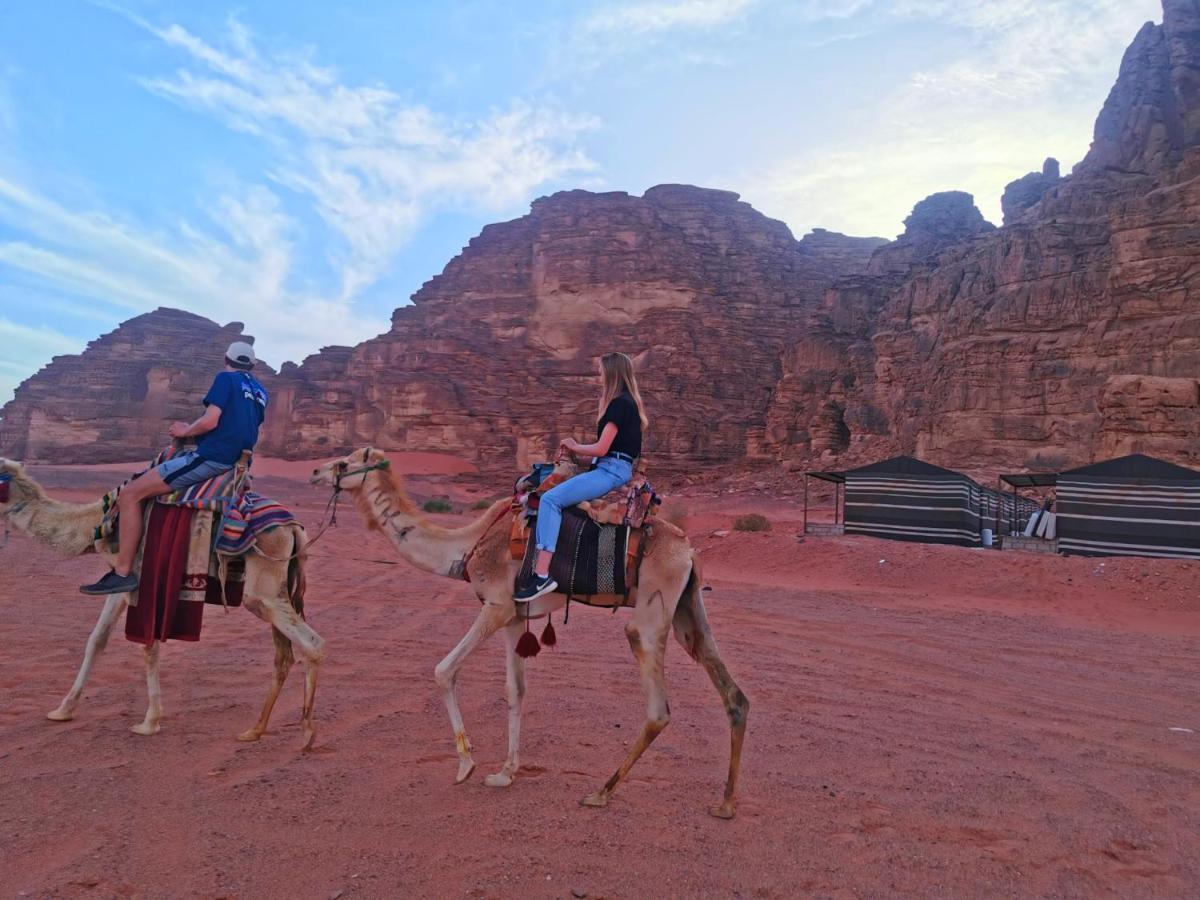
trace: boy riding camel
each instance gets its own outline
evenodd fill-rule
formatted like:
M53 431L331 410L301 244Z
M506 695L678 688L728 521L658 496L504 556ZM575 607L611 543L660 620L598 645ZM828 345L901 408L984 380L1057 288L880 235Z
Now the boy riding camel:
M116 566L95 583L81 586L81 593L97 595L131 592L138 587L138 579L132 570L142 534L142 502L148 499L177 491L208 480L232 469L244 452L255 446L268 402L268 393L250 373L256 362L253 346L239 341L230 345L225 355L225 369L217 375L204 398L205 412L192 423L174 422L167 431L172 439L198 438L196 449L182 453L143 473L123 487L118 498L119 552Z

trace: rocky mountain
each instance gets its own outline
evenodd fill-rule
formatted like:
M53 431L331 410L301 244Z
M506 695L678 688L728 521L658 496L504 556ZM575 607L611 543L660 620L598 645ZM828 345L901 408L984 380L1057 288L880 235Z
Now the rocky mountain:
M665 184L637 196L570 191L537 200L526 217L489 226L394 315L390 331L355 347L328 348L274 377L265 450L293 457L329 455L367 442L390 448L445 450L506 470L543 454L561 434L584 434L594 417L595 359L612 348L636 357L653 423L646 447L656 466L691 469L729 463L835 467L905 450L945 465L979 471L1060 466L1137 450L1200 465L1200 0L1164 0L1162 25L1146 24L1125 54L1116 83L1098 118L1091 150L1066 178L1054 159L1006 188L1000 229L983 220L969 195L950 190L920 201L893 242L816 231L799 239L728 192ZM0 421L0 453L58 460L127 457L202 389L211 367L176 362L199 330L219 346L241 330L162 309L127 323L76 358L62 357L22 385Z
M168 442L165 430L173 420L193 420L202 410L200 400L223 363L225 349L235 340L254 341L237 322L222 327L201 316L179 310L162 308L127 321L117 329L89 343L83 354L59 356L19 386L15 398L0 411L0 455L19 459L77 463L149 459ZM255 371L270 386L273 369L262 363Z

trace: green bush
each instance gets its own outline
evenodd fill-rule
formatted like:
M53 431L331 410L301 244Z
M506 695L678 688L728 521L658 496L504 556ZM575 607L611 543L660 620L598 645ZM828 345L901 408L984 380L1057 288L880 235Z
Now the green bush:
M453 511L453 506L447 499L439 498L434 498L425 502L423 506L424 511L428 513L448 513Z
M763 532L768 531L772 528L770 522L765 516L755 513L740 516L735 522L733 526L734 530L744 532Z
M495 503L498 498L495 499L481 498L471 506L471 510L480 511L489 509L493 503Z

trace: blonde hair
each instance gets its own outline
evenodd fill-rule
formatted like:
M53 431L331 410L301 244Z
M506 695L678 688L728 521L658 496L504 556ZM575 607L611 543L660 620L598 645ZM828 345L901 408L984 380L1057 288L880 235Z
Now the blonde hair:
M614 352L603 355L600 360L600 367L603 377L603 385L598 409L597 422L602 418L610 403L623 392L628 392L635 402L643 431L648 427L648 420L645 413L645 409L640 393L632 361L625 353Z

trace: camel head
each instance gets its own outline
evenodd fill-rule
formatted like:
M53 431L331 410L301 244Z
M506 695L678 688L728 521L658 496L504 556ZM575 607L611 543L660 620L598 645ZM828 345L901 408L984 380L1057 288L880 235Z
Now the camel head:
M42 489L25 471L21 463L0 457L0 514L6 513L16 505L36 499L44 499L45 495Z
M382 451L369 447L364 447L345 456L327 463L314 469L310 479L310 484L332 488L337 487L345 491L355 491L361 489L369 472L389 468L390 462Z

